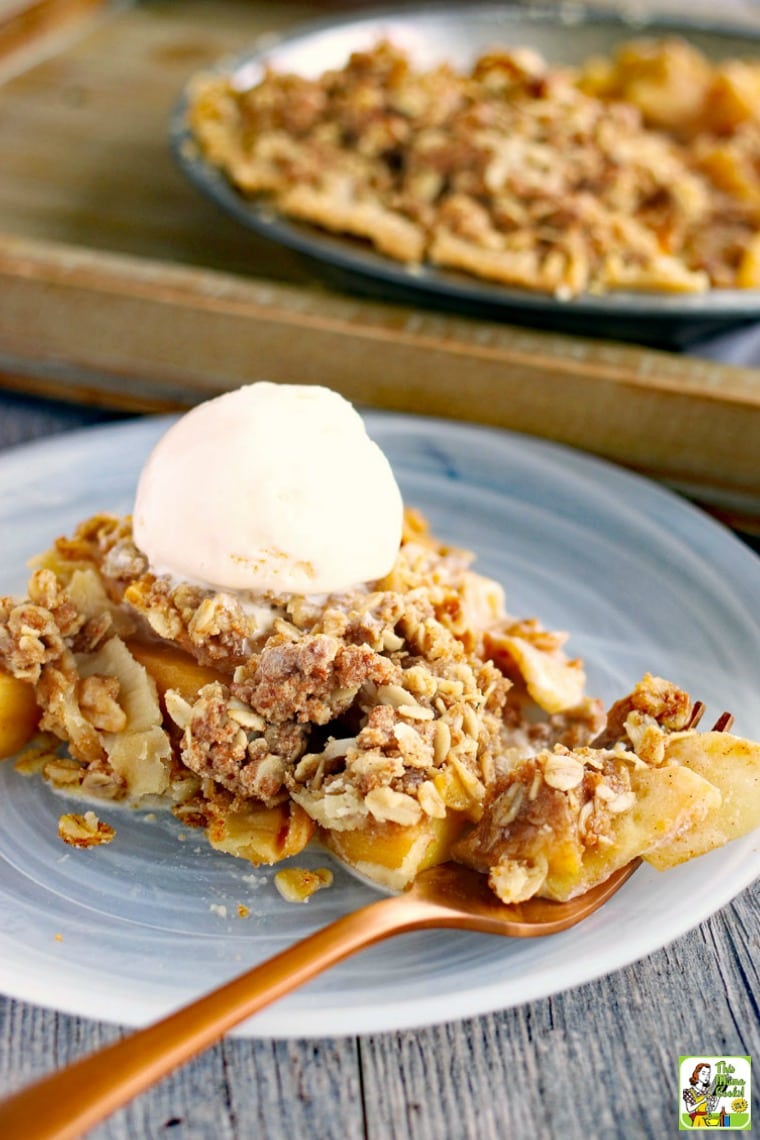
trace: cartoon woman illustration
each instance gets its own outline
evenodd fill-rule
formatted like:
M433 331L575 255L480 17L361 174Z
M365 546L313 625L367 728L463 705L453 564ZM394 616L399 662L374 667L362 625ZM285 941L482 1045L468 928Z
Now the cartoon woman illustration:
M686 1110L691 1119L693 1127L707 1127L707 1115L714 1112L720 1099L714 1095L715 1081L711 1082L711 1066L704 1061L696 1066L689 1080L690 1087L683 1090L683 1098L686 1106Z

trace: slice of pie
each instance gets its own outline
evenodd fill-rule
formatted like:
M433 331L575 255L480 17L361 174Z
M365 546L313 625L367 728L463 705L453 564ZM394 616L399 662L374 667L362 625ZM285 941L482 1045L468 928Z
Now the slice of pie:
M637 855L665 868L751 830L760 823L760 746L722 732L698 733L693 703L677 686L649 674L606 714L599 701L586 696L583 663L565 654L565 635L507 613L501 585L473 570L471 555L435 541L421 516L407 509L399 555L386 577L331 596L264 593L252 599L154 574L133 538L130 519L96 515L35 560L26 598L0 598L0 754L13 755L34 736L18 766L41 774L57 791L92 801L169 808L184 824L203 829L212 847L258 864L275 864L318 839L347 864L388 887L404 888L422 868L454 857L485 873L499 898L511 902L537 894L563 899L582 892Z

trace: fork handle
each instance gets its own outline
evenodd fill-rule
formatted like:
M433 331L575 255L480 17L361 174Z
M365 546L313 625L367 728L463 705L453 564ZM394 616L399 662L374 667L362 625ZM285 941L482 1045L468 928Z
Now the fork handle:
M377 901L328 925L261 964L161 1020L38 1081L0 1102L0 1137L4 1140L74 1140L168 1073L221 1038L230 1028L350 955L397 932L450 923L451 911L405 895Z

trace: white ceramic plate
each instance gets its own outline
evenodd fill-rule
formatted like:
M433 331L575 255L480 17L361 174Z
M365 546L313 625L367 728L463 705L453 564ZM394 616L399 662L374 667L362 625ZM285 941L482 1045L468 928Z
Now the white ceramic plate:
M600 296L585 294L567 301L428 265L411 269L375 251L370 245L278 215L267 203L244 197L198 150L185 118L191 79L170 120L169 136L173 153L183 173L199 191L243 225L316 261L345 285L412 303L424 302L530 322L551 320L553 326L639 340L682 340L730 324L757 318L760 311L760 291L719 289L696 295L616 291ZM385 37L402 48L421 68L447 61L459 68L470 67L478 55L497 46L533 46L552 63L576 65L595 55L611 53L620 42L641 36L683 36L712 59L759 56L760 36L755 28L728 26L718 12L715 18L647 14L640 4L615 15L577 2L544 7L509 4L423 4L411 10L389 8L339 19L331 18L300 27L283 35L269 34L237 56L220 61L216 69L231 76L241 89L257 84L267 66L313 78L330 68L343 66L352 51L367 49Z
M478 551L480 568L505 583L512 613L541 616L550 626L574 631L570 647L587 660L590 690L608 699L620 695L648 669L667 675L707 702L709 718L730 707L739 732L760 738L760 689L749 665L760 661L760 561L727 531L669 493L600 461L546 443L485 429L411 418L371 415L368 426L393 463L407 501L425 511L442 537ZM272 885L272 873L208 850L201 838L172 819L103 808L98 813L118 828L112 845L80 852L63 846L56 838L57 817L67 805L39 780L21 777L9 762L0 766L0 985L6 994L76 1014L135 1025L154 1019L374 896L338 868L335 886L301 907L284 903ZM598 977L660 948L717 910L758 876L760 857L756 835L664 875L643 867L603 909L581 926L551 938L523 941L446 931L400 936L348 961L251 1020L240 1031L250 1036L317 1037L405 1028L454 1019L523 1003ZM129 510L141 462L168 421L143 420L68 435L6 453L0 460L0 583L4 592L23 588L26 558L92 512ZM327 857L316 851L296 862L320 865ZM238 917L239 903L249 908L250 917Z

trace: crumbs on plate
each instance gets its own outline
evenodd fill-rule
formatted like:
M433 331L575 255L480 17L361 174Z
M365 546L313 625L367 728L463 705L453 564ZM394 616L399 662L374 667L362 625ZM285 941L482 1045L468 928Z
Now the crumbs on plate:
M60 816L58 824L58 836L67 845L79 848L87 848L110 843L114 838L117 831L109 824L100 820L93 811L88 811L83 814L77 813L66 813Z
M286 901L294 903L303 903L308 901L311 896L321 889L331 886L333 881L333 872L326 868L318 868L314 870L298 867L291 867L277 872L274 877L274 883L279 893Z

